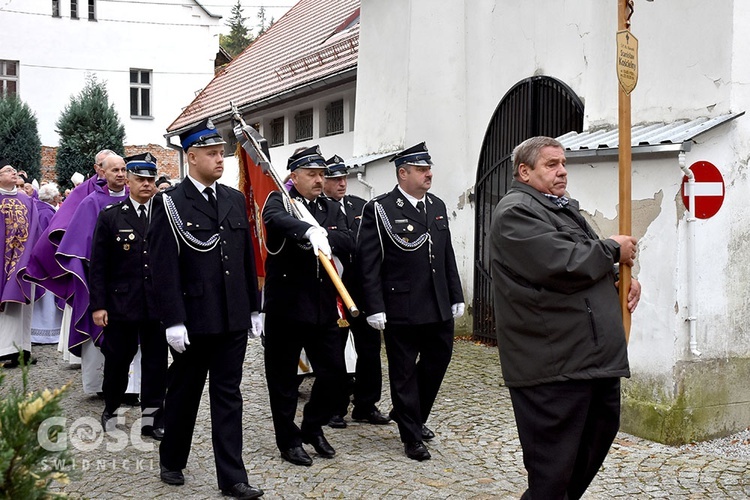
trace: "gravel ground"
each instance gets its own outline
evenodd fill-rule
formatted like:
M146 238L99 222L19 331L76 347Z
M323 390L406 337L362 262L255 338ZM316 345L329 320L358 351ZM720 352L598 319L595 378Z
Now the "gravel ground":
M725 437L702 442L694 442L680 447L681 451L704 454L708 453L723 457L742 459L750 461L750 426L748 428L738 433Z

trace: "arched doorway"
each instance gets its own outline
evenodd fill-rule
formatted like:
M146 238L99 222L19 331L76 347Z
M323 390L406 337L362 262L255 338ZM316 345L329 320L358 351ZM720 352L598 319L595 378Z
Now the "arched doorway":
M583 120L583 104L576 94L563 82L547 76L535 76L519 82L507 92L497 107L489 123L483 142L478 165L475 190L475 261L473 307L474 335L484 339L495 340L495 333L489 255L487 239L490 229L492 211L509 187L512 179L512 169L511 154L514 147L527 138L539 135L557 137L571 131L582 132Z

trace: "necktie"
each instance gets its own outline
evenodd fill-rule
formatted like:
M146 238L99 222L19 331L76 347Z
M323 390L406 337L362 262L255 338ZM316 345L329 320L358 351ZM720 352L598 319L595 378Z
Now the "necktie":
M147 219L146 208L143 204L138 207L139 214L139 218L141 225L142 229L145 231L147 228Z
M422 217L422 221L426 226L427 222L425 206L424 202L420 200L420 201L417 202L416 207Z
M315 215L317 211L316 201L315 200L308 202L308 211L309 211L311 215L315 216Z
M206 195L209 203L214 210L215 212L217 209L217 202L212 188L211 187L207 187L203 190Z

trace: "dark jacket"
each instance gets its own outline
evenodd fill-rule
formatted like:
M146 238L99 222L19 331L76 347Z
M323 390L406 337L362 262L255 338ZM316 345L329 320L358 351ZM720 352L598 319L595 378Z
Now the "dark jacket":
M342 278L343 283L354 300L358 307L362 307L357 303L361 301L360 273L356 270L355 253L354 244L347 259L341 259L344 267ZM351 233L354 242L356 239L361 221L362 211L367 201L357 196L351 195L345 195L343 199L347 226ZM340 202L328 198L331 202L341 206Z
M251 327L251 312L259 310L259 296L255 263L244 196L238 190L217 183L218 216L209 203L188 178L174 187L155 196L152 205L152 216L149 234L151 244L153 271L156 287L156 298L164 327L184 322L189 333L210 334L245 330ZM177 231L168 219L164 201L167 196L172 199L184 232ZM214 235L218 235L218 244L208 251L195 249L195 241L207 242Z
M158 320L157 309L152 296L153 290L153 281L151 271L149 245L146 238L145 229L131 201L128 197L124 202L107 207L99 213L93 236L89 276L90 302L91 311L106 309L110 321L129 321Z
M526 386L556 381L629 376L626 344L615 280L614 263L619 260L619 245L612 239L600 240L579 213L578 203L572 199L567 207L559 207L529 185L514 181L493 212L490 251L497 337L504 379L508 386Z
M452 318L451 305L464 300L450 233L446 208L442 200L431 194L426 194L426 221L396 187L392 192L378 196L365 205L357 241L356 258L360 269L363 294L362 310L367 315L385 311L387 323L404 325L442 322ZM416 249L411 247L417 245L423 235L429 235L429 239ZM386 215L384 221L378 208Z
M268 255L265 264L264 311L269 314L280 314L290 319L319 325L336 322L339 317L337 306L337 290L304 236L311 225L292 216L284 205L281 193L272 192L264 205L262 216L266 229L266 244ZM323 197L317 197L314 217L328 233L328 240L333 253L343 260L347 259L353 247L353 238L346 225L346 219L337 203ZM292 198L304 203L304 199L293 187L289 193Z

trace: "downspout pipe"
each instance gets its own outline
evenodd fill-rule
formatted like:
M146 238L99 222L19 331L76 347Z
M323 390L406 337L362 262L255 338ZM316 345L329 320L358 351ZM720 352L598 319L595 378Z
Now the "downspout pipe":
M694 357L700 357L702 353L698 350L697 335L696 331L697 325L697 319L695 311L695 276L696 270L695 253L695 228L697 220L695 216L695 178L693 173L686 165L686 155L684 150L681 150L678 158L680 168L687 178L687 183L686 187L688 198L687 216L686 255L687 281L687 320L689 324L689 341L690 351Z
M363 174L359 171L357 174L357 181L362 184L369 189L370 194L369 199L372 199L374 196L374 187L363 178Z

